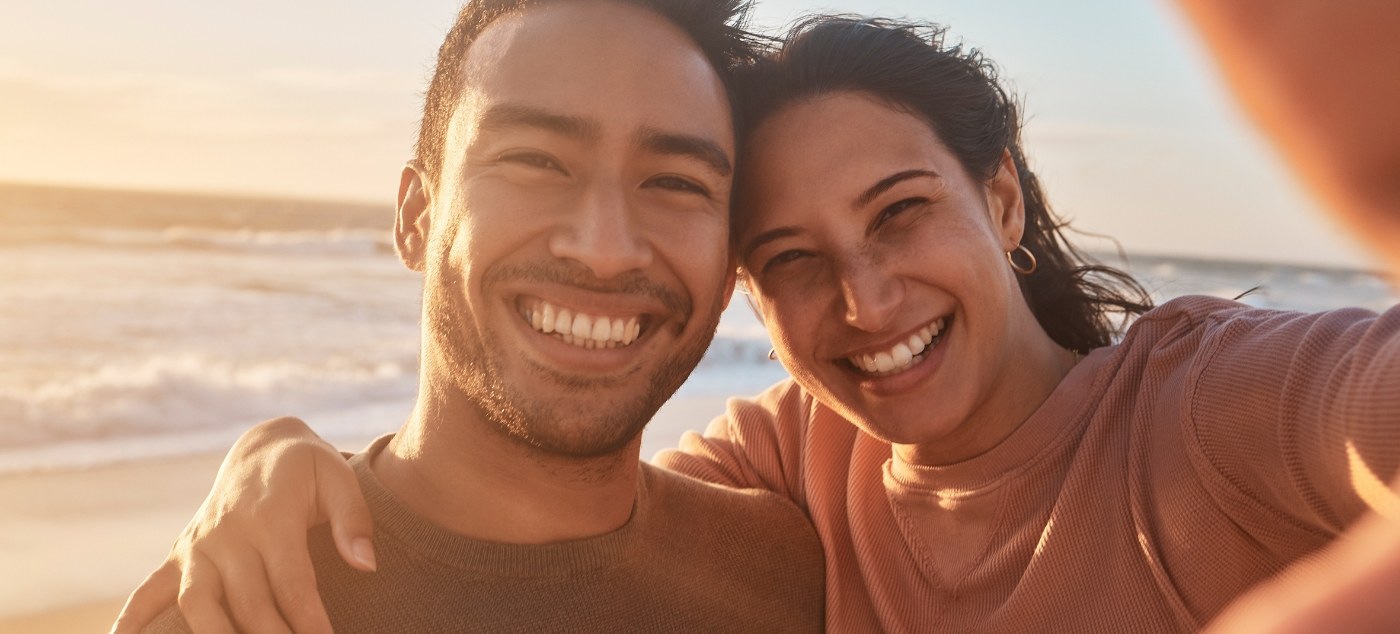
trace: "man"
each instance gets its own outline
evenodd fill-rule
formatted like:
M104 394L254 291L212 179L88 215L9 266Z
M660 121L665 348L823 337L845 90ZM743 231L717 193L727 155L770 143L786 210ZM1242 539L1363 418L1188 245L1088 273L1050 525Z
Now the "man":
M328 530L312 530L309 539L320 592L335 631L813 631L821 628L823 572L819 545L801 511L770 493L728 491L638 463L641 428L701 359L734 283L732 262L725 251L734 142L722 72L741 43L726 23L736 10L720 2L587 0L537 1L482 0L465 7L443 45L427 99L415 159L402 171L395 228L397 250L404 264L425 274L420 390L413 412L397 435L377 442L352 460L375 517L376 574L359 573L340 561ZM280 615L258 612L231 595L232 620L188 623L172 608L151 624L154 631L285 631ZM182 605L209 599L183 593Z

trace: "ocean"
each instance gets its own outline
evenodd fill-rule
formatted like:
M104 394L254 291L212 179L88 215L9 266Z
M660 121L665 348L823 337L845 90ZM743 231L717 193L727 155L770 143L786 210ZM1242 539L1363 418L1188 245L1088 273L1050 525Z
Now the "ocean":
M403 422L416 392L420 284L418 275L404 268L393 253L390 232L393 212L385 205L94 190L0 184L0 474L80 468L115 462L225 449L251 423L287 413L302 416L327 438L361 438L393 430ZM1161 301L1187 293L1234 297L1258 286L1242 300L1255 306L1314 311L1352 305L1381 310L1397 301L1386 282L1374 274L1355 270L1130 254L1130 268ZM780 365L767 359L767 336L745 303L736 299L725 313L713 346L680 395L702 397L751 394L786 376ZM673 444L680 430L648 435L643 453ZM702 428L717 411L696 412L693 427Z

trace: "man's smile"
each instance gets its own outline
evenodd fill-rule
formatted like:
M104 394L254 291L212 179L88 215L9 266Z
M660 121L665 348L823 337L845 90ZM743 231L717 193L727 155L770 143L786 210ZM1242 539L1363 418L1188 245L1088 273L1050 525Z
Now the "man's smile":
M517 307L522 318L537 332L551 335L567 344L589 349L626 347L635 342L640 335L645 316L636 314L626 315L611 315L590 313L561 306L538 297L522 296L517 301Z

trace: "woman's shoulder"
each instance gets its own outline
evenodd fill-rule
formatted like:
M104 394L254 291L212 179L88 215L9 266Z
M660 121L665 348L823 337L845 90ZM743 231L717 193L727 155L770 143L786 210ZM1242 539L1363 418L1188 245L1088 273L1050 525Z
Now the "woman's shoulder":
M1125 332L1124 343L1140 339L1159 341L1163 339L1223 337L1230 341L1241 336L1271 338L1281 336L1297 336L1305 333L1346 329L1351 326L1368 324L1378 318L1378 313L1364 308L1348 307L1313 313L1253 306L1234 300L1202 295L1188 295L1172 299L1138 317ZM1400 318L1396 308L1388 312L1392 318Z

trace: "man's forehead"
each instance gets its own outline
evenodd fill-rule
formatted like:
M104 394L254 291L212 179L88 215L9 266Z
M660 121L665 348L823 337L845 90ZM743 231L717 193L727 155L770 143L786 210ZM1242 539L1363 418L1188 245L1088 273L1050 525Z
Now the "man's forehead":
M544 111L601 122L629 122L634 126L644 122L660 128L683 127L687 133L730 136L729 110L724 88L710 62L689 37L671 22L647 9L611 1L563 0L532 7L498 20L481 33L468 51L463 66L465 83L462 95L477 116L502 104L523 104Z

